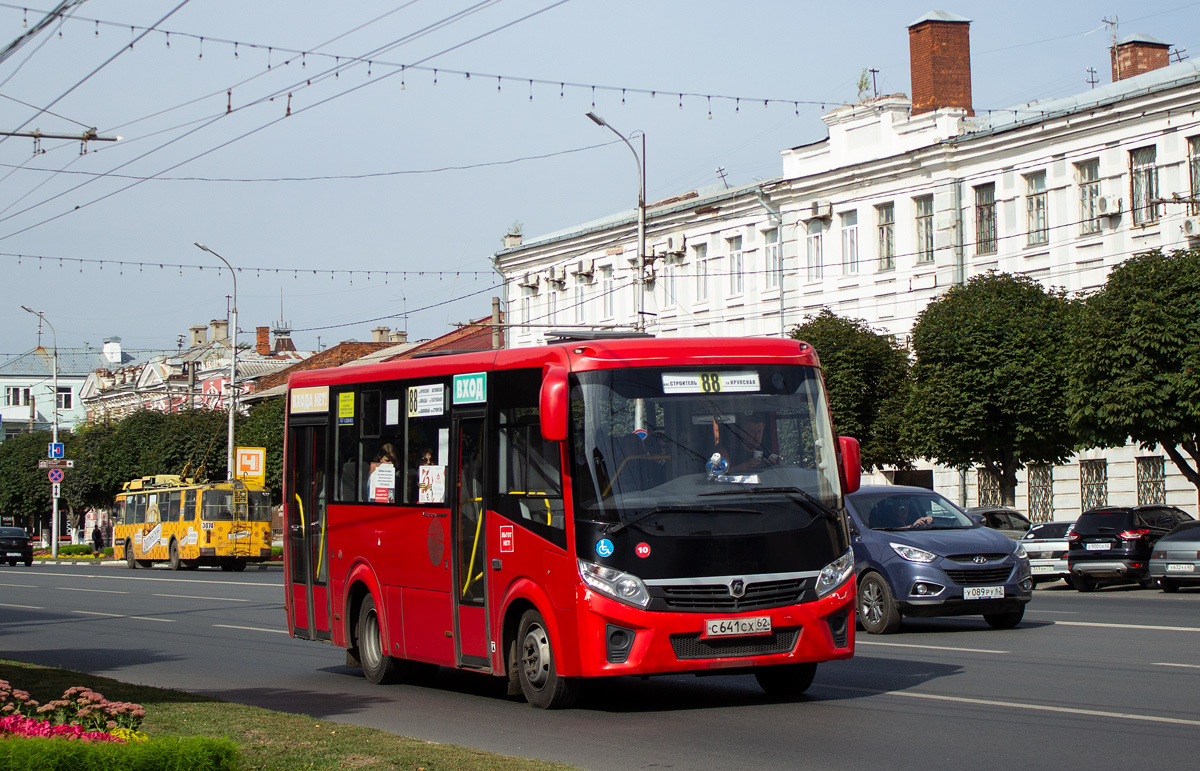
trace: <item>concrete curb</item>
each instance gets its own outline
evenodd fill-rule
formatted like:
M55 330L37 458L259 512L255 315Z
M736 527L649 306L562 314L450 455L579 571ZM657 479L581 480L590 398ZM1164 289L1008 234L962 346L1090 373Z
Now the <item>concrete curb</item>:
M90 559L72 560L39 558L35 557L33 565L53 565L57 566L70 565L109 566L124 567L126 563L122 560L100 560ZM247 565L246 570L270 570L275 569L282 570L283 565L280 561L275 563L255 564Z

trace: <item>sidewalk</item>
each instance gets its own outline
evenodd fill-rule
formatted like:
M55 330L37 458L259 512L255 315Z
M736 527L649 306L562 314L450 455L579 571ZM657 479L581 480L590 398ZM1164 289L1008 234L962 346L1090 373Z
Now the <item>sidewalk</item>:
M75 559L71 558L62 558L56 559L35 557L33 565L83 565L124 567L126 564L124 560L86 558ZM256 563L247 565L246 570L254 570L283 569L283 564L281 560L276 562ZM167 567L165 562L160 564L163 568Z

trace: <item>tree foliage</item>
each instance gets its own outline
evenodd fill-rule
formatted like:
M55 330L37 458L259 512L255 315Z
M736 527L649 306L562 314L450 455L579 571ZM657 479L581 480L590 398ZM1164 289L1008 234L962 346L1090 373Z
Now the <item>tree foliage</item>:
M990 273L953 288L925 307L913 329L913 388L906 415L908 436L916 453L956 468L982 466L998 478L1003 501L1010 506L1015 501L1016 471L1028 463L1056 463L1068 458L1076 444L1067 422L1066 381L1073 346L1069 330L1077 305L1060 293L1047 293L1037 282L1025 277Z
M821 363L835 428L840 434L855 437L860 443L863 467L867 470L885 466L911 468L911 454L905 450L902 440L903 412L909 397L909 362L906 352L887 334L876 333L864 321L839 318L827 309L795 328L790 337L808 342L816 350Z
M280 503L282 491L282 475L284 412L285 399L273 398L255 405L244 418L240 419L235 428L235 436L238 446L257 447L265 447L265 469L266 485L271 492L274 503Z
M1076 333L1079 346L1068 388L1069 421L1084 445L1102 447L1123 446L1129 438L1150 450L1160 445L1183 475L1200 489L1200 313L1200 250L1176 251L1167 256L1158 250L1131 258L1111 272L1103 289L1083 302Z
M48 445L52 437L49 430L11 436L0 445L0 511L16 517L18 522L33 522L36 517L51 509L50 486L46 470L38 470L38 461L46 458Z

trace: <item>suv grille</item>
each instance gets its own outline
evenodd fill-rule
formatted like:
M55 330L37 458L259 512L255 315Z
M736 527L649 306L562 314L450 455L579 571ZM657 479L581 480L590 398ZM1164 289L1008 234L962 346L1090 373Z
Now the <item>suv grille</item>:
M671 644L678 659L729 658L776 654L790 651L795 646L799 633L799 629L779 629L771 634L753 637L703 639L697 634L670 635Z
M1008 578L1012 571L1012 566L1002 566L1002 567L973 570L948 569L944 571L951 580L962 586L971 586L1003 583Z
M674 610L700 612L704 611L735 612L780 607L798 603L808 581L802 579L748 583L743 597L735 598L729 594L729 588L723 584L701 585L660 585L649 588L652 596L664 602L667 608Z
M985 558L989 561L997 561L1005 559L1008 555L1007 553L986 553L982 554L964 554L950 555L945 559L960 563L973 564L975 556L981 556Z

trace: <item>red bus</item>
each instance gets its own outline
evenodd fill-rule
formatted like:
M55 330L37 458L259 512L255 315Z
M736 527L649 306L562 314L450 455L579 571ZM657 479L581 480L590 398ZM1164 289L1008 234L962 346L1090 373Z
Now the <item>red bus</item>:
M607 338L598 335L540 347L449 355L296 373L289 380L285 459L287 619L291 636L339 645L372 682L428 680L440 665L506 677L509 691L541 709L568 706L585 678L678 673L748 673L770 694L800 694L810 686L818 662L853 656L855 582L843 496L860 485L859 449L856 440L834 436L817 356L809 345L792 340Z

